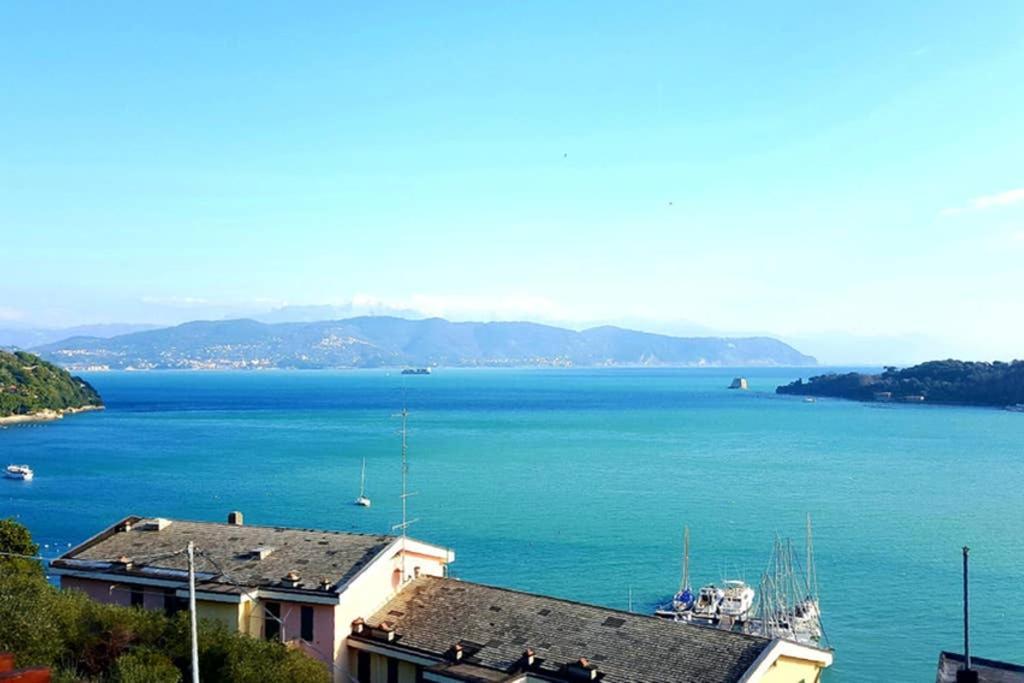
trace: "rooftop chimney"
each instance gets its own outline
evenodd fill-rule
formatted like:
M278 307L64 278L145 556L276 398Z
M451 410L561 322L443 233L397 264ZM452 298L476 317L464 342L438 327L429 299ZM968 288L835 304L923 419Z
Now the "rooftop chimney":
M396 633L395 632L395 627L388 622L385 621L380 623L376 628L371 630L371 637L382 640L386 642L390 642L394 641Z
M965 545L962 549L963 563L963 611L964 633L964 667L957 671L956 683L978 683L979 679L979 673L971 668L970 642L969 639L969 601L968 578L968 567L969 547Z
M450 651L452 659L456 662L460 661L462 658L464 653L464 649L461 643L457 643L452 646Z
M529 648L524 651L522 658L523 664L528 667L534 666L536 657L535 656L535 652Z
M142 530L149 531L161 531L169 526L173 522L165 518L157 517L142 521L139 526Z
M354 619L351 625L353 634L360 634L364 631L365 622L362 617L358 617Z
M333 587L333 582L327 577L321 577L319 584L319 588L322 590L329 590Z
M243 524L243 516L242 512L238 511L230 511L227 517L227 523L231 525L242 526Z
M115 563L119 569L126 571L132 569L133 563L132 559L126 556L122 555L116 559Z
M566 671L570 680L588 680L593 681L598 679L599 673L597 667L591 664L588 659L581 657L575 662L566 665Z
M291 588L295 588L299 586L301 578L299 574L296 571L292 570L282 579L282 583L287 587Z

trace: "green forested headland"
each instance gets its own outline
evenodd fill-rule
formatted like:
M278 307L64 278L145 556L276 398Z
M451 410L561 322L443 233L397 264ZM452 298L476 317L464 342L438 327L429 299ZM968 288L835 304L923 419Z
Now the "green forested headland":
M940 403L1002 407L1024 403L1024 361L1000 362L970 362L949 359L929 362L902 369L888 366L882 374L849 373L814 376L807 381L799 380L777 388L776 393L783 394L843 398L862 401L883 400L905 400L916 396L929 403Z
M28 415L47 410L59 411L70 409L102 405L102 400L94 388L86 381L32 354L25 352L9 352L0 350L0 418L15 415Z

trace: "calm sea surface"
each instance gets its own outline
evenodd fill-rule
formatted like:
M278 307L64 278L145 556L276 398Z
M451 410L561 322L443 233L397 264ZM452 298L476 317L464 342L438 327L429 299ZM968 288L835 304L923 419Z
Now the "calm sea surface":
M400 521L399 421L391 417L406 401L409 408L413 535L455 549L454 576L626 609L631 589L634 609L647 611L678 585L682 526L690 526L693 584L737 577L756 583L777 532L802 544L805 514L812 513L826 630L837 657L827 681L932 681L939 649L961 650L960 546L972 546L972 651L978 656L1024 660L1024 624L1018 607L1024 578L1024 415L985 409L868 405L824 399L812 404L773 394L774 386L808 374L806 370L743 370L753 390L739 393L725 388L737 371L693 369L617 370L442 370L426 378L381 371L230 373L100 373L87 376L104 396L109 409L51 424L0 429L0 460L32 465L37 479L29 483L0 480L0 515L20 517L51 556L128 514L220 520L232 509L243 510L248 523L384 532ZM353 507L363 457L372 509Z

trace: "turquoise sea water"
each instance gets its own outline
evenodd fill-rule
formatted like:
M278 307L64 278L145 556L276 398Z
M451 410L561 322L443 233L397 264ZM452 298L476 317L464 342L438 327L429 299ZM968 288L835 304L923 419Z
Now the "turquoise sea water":
M244 511L248 523L384 532L400 521L399 421L392 417L406 400L409 408L413 535L455 549L454 576L626 609L630 590L635 610L650 610L678 585L682 526L690 525L693 584L740 576L756 584L776 532L794 537L802 548L805 513L812 513L826 630L837 657L826 681L931 681L939 649L961 650L960 546L972 546L972 650L977 656L1024 660L1024 624L1017 610L1024 570L1024 416L998 410L862 404L824 399L812 404L771 392L807 370L618 369L612 370L442 370L426 378L381 371L233 373L104 373L87 375L107 400L108 411L69 417L60 423L0 429L0 461L32 464L35 482L0 481L0 515L15 515L28 525L50 556L128 514L222 520L232 508ZM353 507L363 456L372 509ZM724 389L736 373L750 377L750 393Z

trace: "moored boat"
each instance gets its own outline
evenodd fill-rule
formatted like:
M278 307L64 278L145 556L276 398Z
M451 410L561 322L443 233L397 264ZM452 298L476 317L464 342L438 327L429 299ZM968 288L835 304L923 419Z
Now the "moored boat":
M365 457L362 462L361 473L360 493L354 502L355 505L363 507L371 507L372 502L370 498L365 495Z
M813 544L810 515L807 520L806 570L801 577L800 564L791 541L777 537L768 569L762 577L755 617L751 619L745 630L749 633L771 638L777 638L821 648L821 642L825 637L821 621L821 612L818 589L813 557Z
M684 527L684 546L682 576L679 590L668 603L658 608L655 612L655 616L675 620L688 620L696 599L689 582L689 528Z
M722 592L722 599L719 605L720 616L729 618L735 623L744 623L750 615L753 608L755 593L754 589L741 580L726 580Z
M32 469L27 465L15 465L13 464L6 467L4 474L5 478L28 481L33 479L34 473Z

